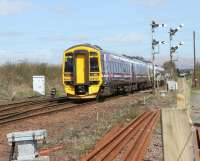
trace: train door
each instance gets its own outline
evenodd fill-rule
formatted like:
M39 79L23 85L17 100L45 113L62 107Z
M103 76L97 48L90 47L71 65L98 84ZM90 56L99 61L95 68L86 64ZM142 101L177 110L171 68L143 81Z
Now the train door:
M89 54L88 51L84 50L76 50L74 53L74 62L75 66L74 75L75 84L80 85L87 85L88 83L89 78L88 74L89 74L88 58Z
M83 54L77 54L76 57L76 83L79 84L84 84L85 82L85 55Z
M136 75L135 70L135 64L133 62L131 65L132 80L132 82L135 82L135 73Z

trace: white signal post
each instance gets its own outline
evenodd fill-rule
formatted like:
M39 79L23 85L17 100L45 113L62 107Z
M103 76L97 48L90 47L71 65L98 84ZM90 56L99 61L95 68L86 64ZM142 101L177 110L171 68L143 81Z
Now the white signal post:
M172 65L173 61L173 55L180 46L183 45L183 42L180 42L179 45L178 45L174 47L172 45L173 36L175 36L175 35L180 29L184 27L184 24L180 24L177 28L174 29L170 28L169 35L170 41L169 45L170 49L170 55L171 69L171 77L172 79L173 71Z
M165 24L161 24L157 23L154 21L153 20L151 24L152 38L152 45L151 43L152 53L151 51L152 55L152 59L153 71L153 81L152 79L153 87L153 91L155 94L155 87L156 89L155 84L155 56L156 52L155 51L155 47L158 46L158 51L159 49L159 44L165 44L165 41L157 41L155 38L155 28L162 27L166 27L166 26Z

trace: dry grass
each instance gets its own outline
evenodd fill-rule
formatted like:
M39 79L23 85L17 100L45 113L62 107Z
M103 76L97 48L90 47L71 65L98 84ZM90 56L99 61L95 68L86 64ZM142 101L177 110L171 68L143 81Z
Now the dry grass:
M68 128L59 136L54 140L52 140L45 146L51 146L59 144L66 143L66 147L65 147L64 151L59 151L54 153L53 155L58 156L62 156L66 155L77 159L88 151L89 151L94 147L97 140L98 140L109 131L112 127L116 126L121 123L125 124L129 122L134 118L140 113L140 110L135 106L141 103L139 102L136 103L128 104L123 107L123 108L112 113L109 113L105 111L101 111L98 115L98 121L97 119L91 124L90 120L87 121L85 120L79 124L74 127Z
M1 72L0 79L0 100L9 100L18 99L24 97L29 97L33 96L38 95L38 94L32 91L32 76L35 75L44 75L46 78L46 90L47 94L50 92L51 88L56 87L54 88L58 89L58 94L62 94L61 73L61 67L57 65L51 65L43 63L41 64L35 64L24 62L20 62L22 63L15 64L7 63L3 65L0 66L0 74Z

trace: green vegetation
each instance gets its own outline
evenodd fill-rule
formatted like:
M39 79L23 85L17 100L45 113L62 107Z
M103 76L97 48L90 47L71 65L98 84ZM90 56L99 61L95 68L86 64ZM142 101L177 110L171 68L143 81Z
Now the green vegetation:
M24 98L28 97L37 96L38 94L32 91L32 76L35 75L44 75L46 80L46 91L47 95L49 94L51 89L55 87L58 91L58 95L63 93L63 89L61 81L61 67L57 65L51 65L43 63L39 64L28 63L26 62L20 62L22 63L14 64L8 63L0 66L0 74L1 72L0 79L0 100L12 100Z

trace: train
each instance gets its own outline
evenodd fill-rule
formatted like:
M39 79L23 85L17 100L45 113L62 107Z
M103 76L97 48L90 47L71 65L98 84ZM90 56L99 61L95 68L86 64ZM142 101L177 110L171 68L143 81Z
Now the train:
M62 66L62 79L65 92L68 98L75 99L93 99L95 98L99 100L105 97L110 95L123 94L137 90L147 89L152 87L153 67L152 62L139 59L134 57L130 57L125 55L120 55L103 50L102 48L96 45L86 44L80 44L71 47L64 51L63 61ZM155 73L159 73L163 71L162 67L155 66Z

